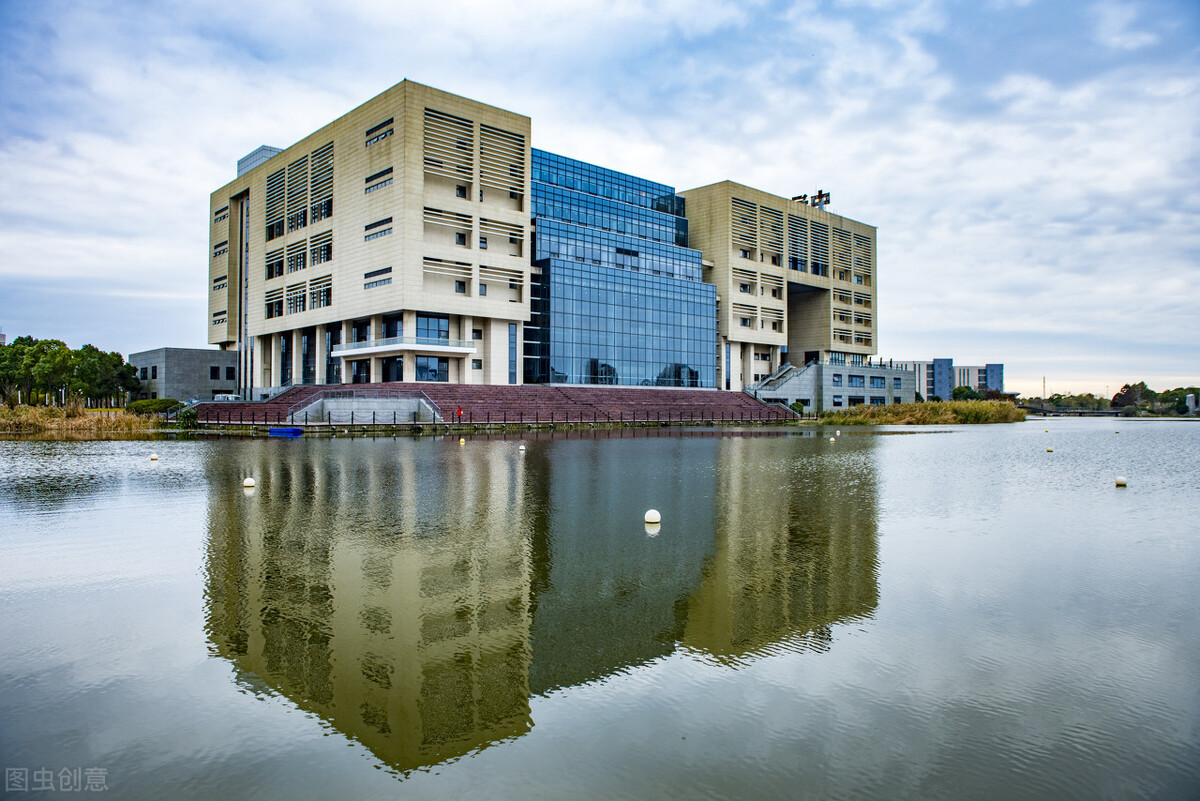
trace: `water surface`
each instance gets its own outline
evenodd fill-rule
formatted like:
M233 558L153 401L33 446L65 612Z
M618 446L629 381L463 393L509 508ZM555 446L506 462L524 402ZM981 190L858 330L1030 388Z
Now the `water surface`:
M113 797L346 798L1195 798L1200 784L1200 625L1197 620L1200 425L1185 422L1056 420L1001 426L884 431L603 432L532 438L107 442L0 441L0 762L17 769L101 768ZM648 507L662 511L662 529L648 533L641 516Z

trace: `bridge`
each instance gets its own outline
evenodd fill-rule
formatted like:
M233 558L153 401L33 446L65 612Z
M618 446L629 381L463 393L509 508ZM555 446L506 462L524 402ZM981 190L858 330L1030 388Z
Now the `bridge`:
M1100 409L1084 409L1049 407L1043 407L1031 404L1019 403L1016 405L1030 414L1043 416L1108 417L1119 417L1123 413L1121 408L1104 410Z

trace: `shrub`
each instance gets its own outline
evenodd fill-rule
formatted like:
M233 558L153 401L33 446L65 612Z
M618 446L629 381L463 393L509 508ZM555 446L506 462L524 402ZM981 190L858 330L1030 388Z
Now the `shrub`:
M180 404L178 400L166 398L168 399L148 399L135 401L131 403L126 407L126 411L135 414L143 415L152 414L160 414L171 410Z
M176 417L176 422L179 427L187 429L197 428L198 422L198 411L193 407L185 407L179 411Z

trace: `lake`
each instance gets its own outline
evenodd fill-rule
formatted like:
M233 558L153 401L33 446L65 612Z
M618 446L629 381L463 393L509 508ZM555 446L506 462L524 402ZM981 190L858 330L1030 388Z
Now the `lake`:
M48 797L90 787L116 798L563 798L1196 799L1200 788L1200 424L1185 421L1036 419L1005 426L833 430L828 428L654 429L468 438L274 440L0 441L0 751L8 797ZM642 522L651 507L662 512L659 530Z

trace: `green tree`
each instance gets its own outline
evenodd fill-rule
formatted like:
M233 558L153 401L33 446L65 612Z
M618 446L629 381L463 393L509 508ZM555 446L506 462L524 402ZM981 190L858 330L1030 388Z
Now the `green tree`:
M30 336L22 336L15 339L10 343L0 347L0 395L5 403L11 406L16 404L20 392L26 401L33 382L31 374L25 364L26 353L34 341Z
M66 388L73 372L74 364L73 352L61 340L35 340L25 353L24 365L32 377L33 387L44 391L48 399L53 397L60 389Z
M952 399L956 401L967 400L983 400L983 395L973 388L961 384L952 391Z
M1136 384L1127 384L1112 398L1111 403L1112 407L1140 406L1152 403L1157 399L1157 393L1151 389L1143 381Z

